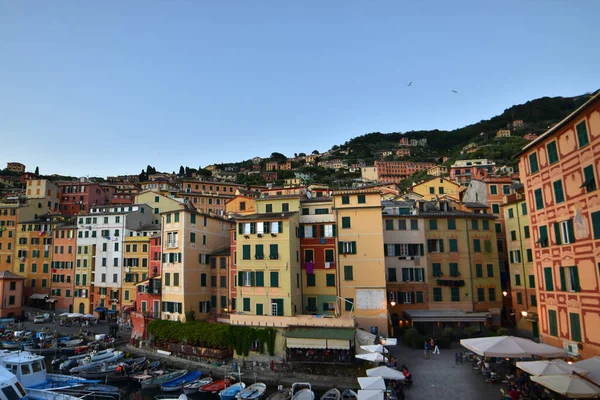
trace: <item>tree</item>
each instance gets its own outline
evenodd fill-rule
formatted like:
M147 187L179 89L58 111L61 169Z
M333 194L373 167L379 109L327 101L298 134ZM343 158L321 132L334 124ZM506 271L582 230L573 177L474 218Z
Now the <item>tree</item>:
M284 154L276 152L273 152L270 157L273 161L282 162L283 162L287 161L287 157Z
M185 175L185 171L183 166L180 166L180 167L179 171L178 176L183 176Z
M146 172L145 172L143 168L141 172L139 175L139 181L141 182L146 181L148 176Z
M318 150L313 150L312 153L314 155L319 155L320 154Z
M40 167L36 166L34 174L37 176L39 176L39 168Z
M301 152L301 153L298 154L298 156L302 157L306 157L306 153Z

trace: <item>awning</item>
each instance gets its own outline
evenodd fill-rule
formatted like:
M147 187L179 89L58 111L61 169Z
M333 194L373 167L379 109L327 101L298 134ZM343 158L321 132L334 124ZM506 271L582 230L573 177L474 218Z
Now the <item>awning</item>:
M57 301L57 299L46 299L46 302L49 303L53 303Z
M328 349L332 349L349 350L350 348L350 341L348 340L328 339L327 342L327 347Z
M354 328L320 328L298 327L291 327L284 334L285 337L290 338L305 338L324 339L351 340L354 338L355 330Z
M459 310L407 310L405 312L411 320L413 322L444 322L442 321L451 322L487 322L491 317L491 313L483 312L469 313Z
M93 310L96 312L103 312L107 310L105 307L98 307Z
M327 349L327 340L323 339L305 338L286 338L286 347L290 348L311 349Z
M41 300L45 299L49 297L47 294L35 293L28 298L35 300Z

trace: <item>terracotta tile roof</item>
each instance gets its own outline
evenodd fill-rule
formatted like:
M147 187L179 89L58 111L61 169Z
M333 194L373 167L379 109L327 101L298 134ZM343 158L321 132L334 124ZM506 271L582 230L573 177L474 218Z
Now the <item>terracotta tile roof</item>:
M0 271L0 279L25 279L25 278L19 275L15 274L8 270L4 270L6 271Z

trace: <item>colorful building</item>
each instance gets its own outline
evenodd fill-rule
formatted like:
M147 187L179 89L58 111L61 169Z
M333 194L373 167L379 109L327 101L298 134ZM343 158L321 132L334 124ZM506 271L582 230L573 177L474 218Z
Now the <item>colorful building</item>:
M7 170L18 173L24 173L26 168L27 167L23 164L18 162L7 162Z
M83 230L81 234L77 233L75 242L76 242L75 272L74 295L73 304L75 312L83 314L90 314L93 312L94 276L95 271L101 275L100 260L96 257L97 245L98 247L97 233L93 236L88 226L91 226L93 218L91 217L90 225L84 226L80 224ZM88 217L85 217L83 221L84 224ZM98 224L98 218L96 217L95 223ZM95 270L96 263L99 269Z
M236 196L226 201L226 206L225 211L228 215L231 213L241 215L253 214L256 213L256 206L255 197L248 196L242 195L236 195Z
M123 244L124 245L122 275L123 279L122 284L122 293L120 305L123 312L129 312L135 310L136 306L137 292L138 283L145 281L148 277L150 258L150 236L139 236L135 235L126 237Z
M494 172L495 168L495 162L485 159L474 159L470 160L457 160L450 168L450 179L464 186L468 186L471 179L480 179Z
M159 319L161 310L161 288L162 284L161 279L162 250L160 234L154 234L150 239L150 257L148 274L148 278L144 281L138 283L137 287L136 308L136 312L148 319Z
M110 201L110 196L107 196L103 187L99 183L89 182L84 179L79 181L64 181L58 182L60 201L60 212L64 215L74 215L88 213L92 207L104 205Z
M77 229L76 225L63 225L57 227L54 231L52 261L51 265L52 271L52 275L51 298L56 299L54 306L56 311L70 312L74 312L74 300L75 272L77 244L76 245Z
M438 177L443 176L448 174L448 167L441 165L437 165L427 170L427 174L431 176L435 176Z
M162 319L185 321L188 317L188 313L193 313L193 319L208 319L212 308L210 288L208 283L211 275L209 264L210 254L229 247L229 231L233 228L233 223L220 217L203 214L191 209L187 208L183 210L162 213L162 239L163 247L161 276L162 274Z
M152 224L161 224L161 219L160 214L164 212L169 212L184 208L186 204L186 199L165 195L155 190L146 190L139 193L135 198L135 204L145 204L151 207L153 216L152 219Z
M230 312L231 308L231 301L229 288L230 286L230 277L228 272L230 263L230 249L228 246L227 248L223 248L209 255L210 275L210 292L211 312L215 315L221 315Z
M12 318L22 314L23 298L23 284L24 278L5 269L4 271L0 272L0 318Z
M333 204L333 197L304 197L300 204L301 209L299 234L300 238L302 274L302 314L329 315L335 315L337 308L338 279L340 279L338 269L336 249L336 231L335 216L332 210Z
M47 180L43 179L33 179L26 182L26 194L27 198L34 202L36 201L42 203L47 212L56 213L60 212L60 198L58 186Z
M563 347L573 354L577 354L585 358L600 354L600 333L597 328L600 320L600 283L598 267L600 258L596 249L600 239L600 195L598 179L600 173L597 154L600 147L600 93L596 93L585 104L523 148L520 154L519 169L525 189L532 234L540 335L544 343Z
M381 213L382 206L379 191L371 189L363 190L345 190L335 191L333 195L333 209L337 231L337 256L338 274L344 270L344 279L338 279L339 287L337 296L339 301L338 308L341 316L353 315L359 327L368 330L372 327L376 327L383 335L387 336L388 327L387 318L386 281Z
M427 162L397 161L375 161L374 165L377 169L377 181L387 183L392 182L397 183L411 176L415 173L421 171L425 171L435 166L435 163Z
M462 187L455 182L445 178L432 178L414 185L410 189L410 191L421 195L424 200L433 200L441 198L445 196L449 196L456 200L460 200L460 192L462 191Z

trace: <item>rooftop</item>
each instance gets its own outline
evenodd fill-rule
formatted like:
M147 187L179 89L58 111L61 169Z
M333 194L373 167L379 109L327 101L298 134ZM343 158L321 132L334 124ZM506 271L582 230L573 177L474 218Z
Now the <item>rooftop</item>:
M3 270L5 271L0 271L0 279L22 279L24 280L25 278L19 275L15 274L8 270Z
M274 220L287 219L299 213L297 212L281 212L279 213L260 213L248 215L238 216L237 215L236 220L240 221L247 220L255 220L272 219Z

